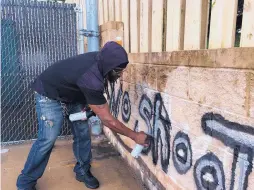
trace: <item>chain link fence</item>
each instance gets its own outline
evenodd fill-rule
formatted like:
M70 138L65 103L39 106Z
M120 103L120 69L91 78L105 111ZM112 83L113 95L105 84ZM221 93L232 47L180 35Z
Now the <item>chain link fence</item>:
M1 140L2 144L25 140L35 139L37 136L37 127L38 127L35 109L34 95L30 86L36 76L38 75L49 66L56 61L78 54L77 41L77 27L75 5L71 4L32 1L26 0L2 0L1 3L1 89ZM71 134L67 119L65 119L61 134L63 136Z

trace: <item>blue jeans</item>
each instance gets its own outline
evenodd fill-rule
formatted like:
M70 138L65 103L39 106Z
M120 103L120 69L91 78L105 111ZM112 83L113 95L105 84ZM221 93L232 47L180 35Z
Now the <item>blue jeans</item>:
M36 107L37 117L39 125L38 137L31 149L26 162L24 168L18 178L17 183L17 187L20 189L29 189L35 185L37 181L43 174L47 165L52 149L57 138L60 134L63 123L64 115L63 107L59 101L53 100L35 93ZM89 126L87 121L76 121L74 122L70 122L73 135L73 151L76 158L77 162L74 168L74 172L78 175L83 175L90 166L91 156L92 158L91 149L91 142ZM81 104L66 104L67 109L69 114L79 112L86 106Z

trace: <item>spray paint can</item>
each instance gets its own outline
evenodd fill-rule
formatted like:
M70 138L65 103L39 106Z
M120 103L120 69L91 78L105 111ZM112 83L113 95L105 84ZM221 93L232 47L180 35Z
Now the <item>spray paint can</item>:
M95 113L93 111L89 110L90 111L82 111L77 113L71 114L69 116L70 121L71 121L86 120L93 116L95 116Z
M142 151L144 147L143 145L137 144L136 144L134 148L131 153L131 154L134 158L138 158Z
M131 153L131 154L134 158L138 158L139 157L141 153L144 148L144 146L139 144L136 144ZM151 142L153 138L152 136L147 134L147 137L145 141L146 144L150 145Z

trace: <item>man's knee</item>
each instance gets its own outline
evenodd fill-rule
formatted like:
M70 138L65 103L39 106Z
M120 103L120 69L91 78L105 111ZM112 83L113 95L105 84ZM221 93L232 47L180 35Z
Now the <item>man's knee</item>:
M75 136L82 139L84 138L85 139L90 139L90 131L89 126L86 121L77 121L73 126L73 130L75 131L74 136Z
M47 139L47 141L43 141L45 142L39 146L41 146L40 149L41 154L44 154L50 151L51 151L52 147L53 148L55 141L56 140L51 139Z
M56 140L57 140L58 135L53 133L51 134L50 134L42 136L39 137L36 143L38 144L36 145L40 147L40 151L43 153L45 153L52 149L54 145Z

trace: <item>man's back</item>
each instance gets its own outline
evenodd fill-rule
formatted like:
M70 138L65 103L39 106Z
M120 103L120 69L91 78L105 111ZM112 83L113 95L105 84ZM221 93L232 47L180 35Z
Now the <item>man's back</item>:
M115 68L120 66L125 68L128 63L128 57L126 52L123 47L118 44L114 42L108 42L103 47L100 52L92 52L79 55L58 62L54 64L45 70L36 80L34 85L34 90L40 94L49 98L66 102L78 102L87 103L95 105L100 105L106 102L105 98L103 94L104 90L104 79L109 72Z
M89 53L82 54L63 60L59 61L55 63L49 67L42 73L38 77L33 85L33 89L39 93L53 99L56 99L67 102L78 101L84 102L85 98L81 90L77 85L77 80L85 73L95 64L96 60L96 56L99 52L91 52Z

